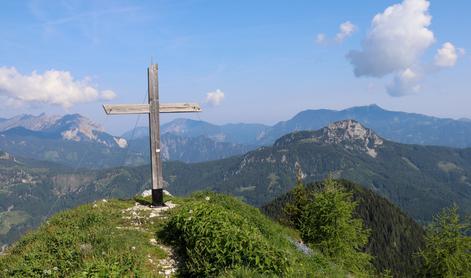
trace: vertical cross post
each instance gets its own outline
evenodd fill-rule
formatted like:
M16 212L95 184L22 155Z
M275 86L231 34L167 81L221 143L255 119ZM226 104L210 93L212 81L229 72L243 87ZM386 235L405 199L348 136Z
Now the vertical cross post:
M158 80L158 64L151 64L148 69L148 90L149 116L150 151L151 156L152 190L152 202L154 206L164 206L163 197L163 183L161 162L160 155L160 110Z

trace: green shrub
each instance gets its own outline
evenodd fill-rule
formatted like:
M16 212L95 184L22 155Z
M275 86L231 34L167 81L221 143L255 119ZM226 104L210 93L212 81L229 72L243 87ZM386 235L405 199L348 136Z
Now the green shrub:
M212 194L206 198L199 198L186 202L171 217L167 225L163 230L167 237L183 249L183 254L185 258L185 274L192 276L215 276L225 269L248 267L259 273L274 274L280 275L288 270L289 265L287 255L284 251L278 250L263 233L256 223L250 221L251 215L241 215L237 209L229 209L212 198L219 198ZM243 207L242 203L232 198L225 197L229 205Z

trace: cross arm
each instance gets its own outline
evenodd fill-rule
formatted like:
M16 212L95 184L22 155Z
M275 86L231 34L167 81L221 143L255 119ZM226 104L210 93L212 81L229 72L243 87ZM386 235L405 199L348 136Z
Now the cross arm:
M163 103L159 106L160 113L176 113L197 112L201 112L202 110L198 103L166 103L168 104Z
M130 114L146 114L150 113L148 104L106 104L102 106L104 107L105 113L109 115ZM169 104L162 103L159 107L159 113L176 113L197 112L201 112L202 110L199 105L200 104L194 103L167 103Z

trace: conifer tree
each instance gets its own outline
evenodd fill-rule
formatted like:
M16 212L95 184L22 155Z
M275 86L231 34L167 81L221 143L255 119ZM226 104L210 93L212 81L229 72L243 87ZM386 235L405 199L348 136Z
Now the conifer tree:
M460 222L460 218L458 212L458 207L454 204L452 207L443 209L438 215L434 217L433 222L426 228L426 246L419 254L423 261L423 266L421 270L421 276L428 277L471 277L471 238L469 234L471 227L470 220L466 218L464 222Z
M338 263L343 264L348 268L355 271L362 272L371 270L371 262L372 257L368 254L363 252L362 249L368 242L369 231L363 227L363 223L361 219L357 219L352 216L357 204L352 201L352 194L339 185L335 180L329 178L324 181L324 188L318 192L310 191L303 186L299 180L293 192L293 200L285 207L285 211L294 226L299 230L304 241L315 247Z

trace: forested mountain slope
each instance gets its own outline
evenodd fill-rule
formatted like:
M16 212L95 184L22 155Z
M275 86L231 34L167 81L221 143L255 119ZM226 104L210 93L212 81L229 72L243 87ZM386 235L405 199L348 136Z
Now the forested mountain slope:
M388 269L397 277L412 277L416 275L420 263L415 255L420 249L424 247L424 231L422 227L398 208L387 200L371 190L345 180L340 180L339 183L347 190L353 192L353 199L357 204L355 212L356 216L362 219L364 224L371 232L370 238L366 250L374 256L373 263L377 269L384 271ZM286 205L293 201L293 194L291 191L264 205L261 209L265 214L278 221L286 224L290 223L289 216L285 213ZM307 190L318 191L324 187L321 182L317 182L306 186Z
M176 194L185 194L196 189L209 189L244 197L250 204L261 205L285 193L294 186L296 174L299 170L306 182L321 180L330 174L337 178L344 178L358 183L377 192L391 201L416 220L427 221L439 210L455 202L459 204L463 212L471 212L471 149L457 149L442 147L398 144L384 139L355 121L341 121L317 131L305 131L292 133L282 137L271 147L262 147L245 155L218 161L194 164L168 163L165 171L166 179Z

